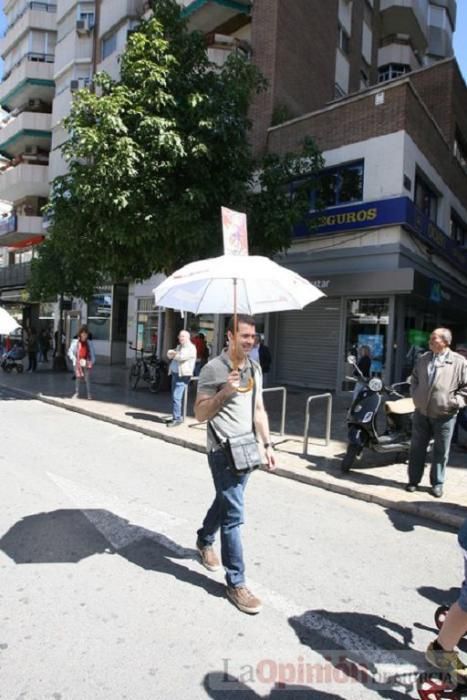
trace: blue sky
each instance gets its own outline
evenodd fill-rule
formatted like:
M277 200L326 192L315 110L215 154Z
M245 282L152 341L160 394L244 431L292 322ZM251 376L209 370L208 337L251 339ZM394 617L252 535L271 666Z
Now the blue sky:
M454 37L454 46L455 54L466 82L467 84L467 0L457 0L457 20L456 24L457 28ZM6 25L3 10L3 0L0 0L0 34L3 34ZM2 73L2 63L0 59L0 77Z

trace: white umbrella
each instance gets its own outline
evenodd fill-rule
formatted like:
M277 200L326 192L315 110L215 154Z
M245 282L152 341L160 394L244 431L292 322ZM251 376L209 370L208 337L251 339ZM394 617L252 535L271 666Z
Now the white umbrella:
M7 312L4 308L0 307L0 335L7 335L13 332L22 326Z
M259 256L226 256L197 261L184 266L169 277L154 290L156 304L163 307L187 311L197 314L257 314L288 310L298 310L323 296L323 292L301 276L275 263L267 258Z

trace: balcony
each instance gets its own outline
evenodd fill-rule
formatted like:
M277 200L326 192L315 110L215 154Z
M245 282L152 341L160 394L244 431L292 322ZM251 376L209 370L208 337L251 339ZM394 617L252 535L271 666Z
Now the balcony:
M51 136L51 114L39 113L24 111L15 118L0 123L0 153L6 157L11 158L20 154L27 153L34 155L34 149L37 147L43 150L50 150Z
M144 0L104 0L103 6L101 12L101 19L99 28L99 32L101 37L109 32L127 18L140 18L144 10Z
M19 108L30 99L40 99L51 104L54 94L55 84L53 79L54 69L54 55L31 52L23 56L8 70L4 74L0 87L0 105L9 110Z
M428 43L428 28L427 24L428 6L427 0L381 0L380 11L382 23L381 30L381 36L384 42L384 37L402 35L410 37L412 44L417 51L424 53Z
M14 215L0 221L0 247L12 247L19 246L23 247L27 244L32 245L43 240L44 235L43 220L42 216L16 216Z
M22 263L11 265L6 267L0 268L0 288L17 287L25 287L31 278L31 262L26 263Z
M67 33L61 40L57 42L55 49L55 74L61 73L66 66L69 66L71 62L82 64L87 62L91 65L93 48L93 34L79 34L74 30Z
M23 35L32 30L56 32L56 5L49 5L43 2L29 2L25 8L24 12L8 27L3 37L0 41L0 55L4 56L16 45Z
M233 53L237 54L247 59L251 56L251 46L247 41L241 40L233 36L214 33L210 33L206 38L208 50L208 57L210 61L220 67L223 66L229 56Z
M384 46L378 50L378 67L385 66L392 64L397 64L409 66L411 70L415 70L420 67L416 57L411 46L398 43L393 43Z
M182 13L188 20L190 29L205 32L211 32L225 23L238 15L250 15L252 4L249 0L181 0L180 4L185 5Z
M31 157L28 162L22 162L14 167L10 167L0 172L0 198L7 201L14 202L27 197L48 197L49 192L48 173L48 159L45 163L43 159L34 159Z

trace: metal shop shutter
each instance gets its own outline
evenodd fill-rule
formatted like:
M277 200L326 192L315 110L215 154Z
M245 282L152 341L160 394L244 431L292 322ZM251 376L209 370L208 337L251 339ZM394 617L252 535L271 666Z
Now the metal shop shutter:
M276 350L274 359L276 383L292 384L319 389L336 389L337 378L340 325L340 298L331 298L327 297L311 304L302 311L278 313Z

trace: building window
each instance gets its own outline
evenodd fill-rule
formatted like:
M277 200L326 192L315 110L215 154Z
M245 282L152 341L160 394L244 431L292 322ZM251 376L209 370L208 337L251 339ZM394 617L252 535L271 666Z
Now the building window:
M348 55L350 50L350 39L349 35L344 28L339 22L338 24L338 46L342 52L346 55Z
M435 192L420 175L417 175L415 182L415 196L414 201L419 210L432 221L436 223L437 219L438 203L438 196Z
M154 297L148 297L137 299L137 314L136 337L136 347L139 349L151 349L155 351L157 349L158 333L158 325L159 313L154 307Z
M400 77L405 74L411 71L410 65L404 64L398 64L392 63L379 67L378 72L378 82L384 82Z
M104 60L109 56L116 51L117 47L117 33L115 32L110 35L102 41L102 60Z
M94 295L88 305L88 328L94 340L110 341L110 331L112 304L112 292L111 288L102 288L98 294Z
M352 298L347 300L346 327L346 335L345 346L347 355L359 356L360 349L364 346L369 348L371 360L371 374L380 376L384 374L386 363L386 355L388 347L389 305L389 297L376 298ZM342 389L350 389L345 381Z
M455 157L463 169L467 172L467 144L461 136L458 129L456 129L455 139L454 144L453 152Z
M451 209L450 230L450 237L463 247L467 245L467 226L457 214Z
M335 168L326 169L319 177L318 196L320 205L326 208L363 200L363 191L364 161L360 161L342 165Z

